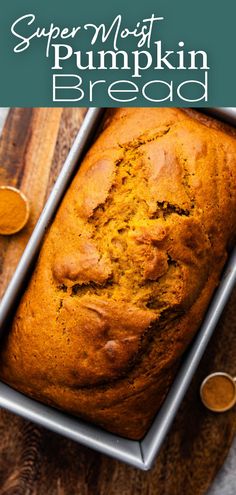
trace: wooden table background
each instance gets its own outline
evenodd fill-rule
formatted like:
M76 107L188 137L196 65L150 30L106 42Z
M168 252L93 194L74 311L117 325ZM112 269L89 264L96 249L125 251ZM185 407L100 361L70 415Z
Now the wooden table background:
M39 427L3 410L0 411L0 495L153 495L204 495L226 456L235 433L235 411L217 415L209 412L203 407L199 399L199 387L202 380L208 373L221 369L236 376L235 350L236 346L236 292L234 292L208 348L174 423L151 472L142 472L90 450ZM85 109L56 109L10 109L0 141L0 184L14 185L20 188L30 200L31 210L30 220L26 228L20 233L11 237L0 236L0 294L4 292L61 167L85 114Z

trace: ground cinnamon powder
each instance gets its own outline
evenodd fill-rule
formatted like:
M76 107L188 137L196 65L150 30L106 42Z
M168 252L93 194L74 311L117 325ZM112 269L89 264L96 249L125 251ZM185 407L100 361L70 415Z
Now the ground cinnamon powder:
M234 399L235 393L235 389L234 384L225 376L220 375L214 376L209 378L205 384L202 390L202 397L205 404L211 408L216 410L223 409L230 405Z
M28 220L29 210L27 199L25 197L21 192L16 189L10 187L0 186L0 234L6 235L15 233L22 229Z

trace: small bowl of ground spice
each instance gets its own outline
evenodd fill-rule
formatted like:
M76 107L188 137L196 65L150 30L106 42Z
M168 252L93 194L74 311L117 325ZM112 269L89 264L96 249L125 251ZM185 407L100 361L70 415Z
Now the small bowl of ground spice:
M26 224L28 220L29 216L29 206L28 201L26 197L22 192L15 188L10 186L0 186L0 234L5 235L9 235L14 234L20 231Z
M210 410L216 412L223 412L227 411L233 407L236 403L236 378L234 378L230 375L226 373L222 372L216 372L208 375L202 383L200 389L200 393L201 399L204 405Z

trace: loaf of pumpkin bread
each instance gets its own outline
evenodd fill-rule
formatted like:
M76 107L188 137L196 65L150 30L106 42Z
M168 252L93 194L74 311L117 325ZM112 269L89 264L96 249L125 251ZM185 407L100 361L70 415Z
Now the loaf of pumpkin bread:
M228 127L194 111L169 108L131 108L109 111L103 129L83 161L46 236L34 273L20 304L0 357L0 378L14 388L38 400L83 418L119 435L133 439L140 439L148 429L172 382L182 355L200 325L212 295L219 281L222 270L236 234L236 134Z

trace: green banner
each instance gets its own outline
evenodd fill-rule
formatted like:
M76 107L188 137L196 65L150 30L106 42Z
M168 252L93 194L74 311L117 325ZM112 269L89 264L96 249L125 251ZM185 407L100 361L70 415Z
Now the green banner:
M1 66L0 89L0 106L177 106L181 107L236 106L236 71L235 43L236 0L199 0L195 2L188 0L146 0L142 2L122 0L118 2L65 0L20 0L3 0L1 4L0 25L0 56Z

